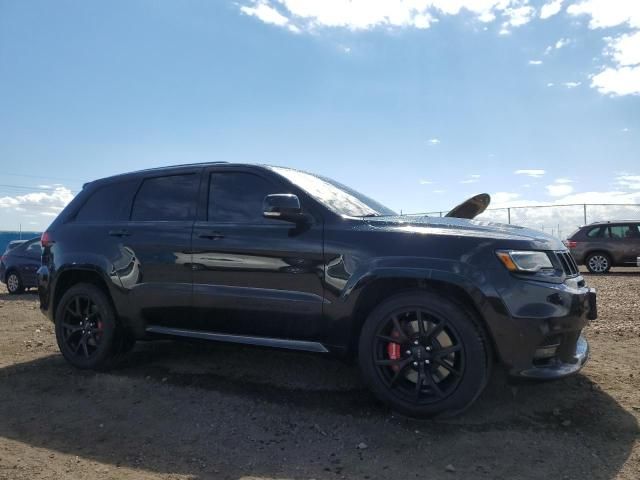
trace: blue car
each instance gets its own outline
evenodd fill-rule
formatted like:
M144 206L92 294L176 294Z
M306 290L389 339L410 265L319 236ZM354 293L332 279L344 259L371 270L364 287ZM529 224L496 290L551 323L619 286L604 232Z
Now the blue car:
M22 293L25 289L37 287L37 271L41 264L41 259L42 249L39 237L26 241L16 246L9 246L0 259L0 280L7 285L7 289L10 294Z

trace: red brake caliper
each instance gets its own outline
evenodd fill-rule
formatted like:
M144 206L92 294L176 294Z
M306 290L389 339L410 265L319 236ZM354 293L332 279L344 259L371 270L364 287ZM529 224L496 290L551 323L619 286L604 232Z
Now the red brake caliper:
M98 334L97 332L96 337L96 338L100 338L102 334L103 324L102 320L99 320L97 323Z
M391 360L397 360L401 358L401 345L398 343L394 343L390 342L387 346L387 354ZM401 335L394 329L391 333L391 338L397 338ZM399 371L399 365L392 365L391 368L395 371Z

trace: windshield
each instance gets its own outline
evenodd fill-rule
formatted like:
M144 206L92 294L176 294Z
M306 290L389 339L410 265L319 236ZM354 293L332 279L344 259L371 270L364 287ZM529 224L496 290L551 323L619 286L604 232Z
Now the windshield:
M280 167L268 167L299 187L316 200L334 212L340 215L357 217L368 216L397 215L394 211L358 192L331 179L311 174L298 170Z

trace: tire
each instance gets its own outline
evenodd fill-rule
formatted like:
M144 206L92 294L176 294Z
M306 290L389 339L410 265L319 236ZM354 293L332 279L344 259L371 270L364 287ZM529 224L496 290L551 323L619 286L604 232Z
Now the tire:
M484 389L490 376L491 362L490 346L476 317L467 309L448 297L427 291L418 291L395 295L377 306L365 321L359 340L359 364L366 383L377 398L399 413L412 417L450 416L459 413L471 405Z
M58 304L55 314L55 330L57 343L62 354L71 365L81 369L105 370L113 367L122 349L122 339L115 312L108 298L103 291L94 285L81 283L73 286L63 295Z
M611 266L611 257L607 254L603 252L593 252L588 255L585 260L585 265L590 273L597 274L605 274L610 270Z
M24 292L25 288L21 278L17 271L12 270L7 273L6 279L6 283L9 294L19 294Z

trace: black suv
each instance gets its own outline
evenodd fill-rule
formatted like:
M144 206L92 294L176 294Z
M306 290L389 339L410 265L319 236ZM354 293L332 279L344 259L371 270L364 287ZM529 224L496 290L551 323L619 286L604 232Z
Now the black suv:
M588 357L588 346L580 331L596 315L594 290L587 288L565 246L553 237L530 229L457 218L419 218L403 217L365 196L330 179L292 169L266 166L212 163L147 170L94 181L86 185L41 237L44 248L39 276L39 293L42 311L53 321L60 350L68 361L79 368L106 369L138 339L184 337L291 349L357 358L366 381L377 397L402 413L417 416L459 412L472 403L486 385L492 364L498 360L512 375L543 379L556 378L578 372ZM489 197L480 195L456 208L450 215L470 218L487 206Z

